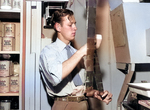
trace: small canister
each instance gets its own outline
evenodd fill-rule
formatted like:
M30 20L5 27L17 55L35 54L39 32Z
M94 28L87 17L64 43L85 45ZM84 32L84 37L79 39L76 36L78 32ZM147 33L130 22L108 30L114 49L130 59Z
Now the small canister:
M0 110L10 110L11 106L11 100L1 100L0 105L1 109Z
M11 9L12 7L12 0L0 0L1 2L1 9Z
M12 72L13 66L12 61L4 60L5 61L0 61L0 77L2 77L9 76L13 74L13 70Z
M19 75L15 74L17 75L10 76L10 92L19 92Z
M11 23L6 23L8 24L4 24L4 37L15 37L15 24Z
M2 51L15 51L15 38L13 37L3 37L2 44Z
M20 0L13 0L13 9L15 10L19 10L20 8Z
M9 77L0 77L0 93L5 93L9 92L9 79L10 81Z

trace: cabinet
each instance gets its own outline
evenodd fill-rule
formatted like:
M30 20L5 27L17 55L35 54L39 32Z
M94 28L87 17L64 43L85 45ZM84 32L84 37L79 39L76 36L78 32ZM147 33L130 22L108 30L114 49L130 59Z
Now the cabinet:
M0 21L1 27L0 32L1 30L0 37L1 35L0 57L0 62L5 61L12 62L13 66L12 67L12 71L10 71L10 75L7 77L9 78L8 81L9 83L8 88L9 90L5 92L0 92L0 100L5 99L7 100L7 96L9 98L8 100L12 98L13 97L17 97L18 102L19 104L19 108L20 110L24 110L24 85L25 81L24 77L25 59L25 40L25 20L22 18L25 16L24 11L24 2L26 1L20 0L20 9L16 10L12 9L1 9L0 7ZM15 34L13 40L14 43L11 42L13 41L9 41L9 43L6 42L6 44L11 45L13 49L7 50L6 50L3 48L4 46L3 42L5 42L4 39L5 34L4 29L5 31L5 25L7 24L10 23L15 24L14 30ZM13 82L19 84L19 87L17 91L14 90L14 91L10 88L11 82L10 84L11 80L10 79L12 75L11 76L12 72L14 75L16 72L16 68L17 70L18 78L18 82ZM6 58L3 56L6 56L10 58ZM1 79L3 76L0 77Z
M123 3L113 10L111 12L111 17L112 29L115 51L117 66L118 69L125 73L125 78L122 86L121 91L118 98L118 105L117 103L118 109L121 109L121 104L125 97L126 97L128 90L128 83L129 83L134 80L132 80L135 72L142 71L149 71L150 59L147 47L149 46L145 42L149 40L146 37L146 30L149 29L150 23L148 22L150 17L147 14L143 13L146 10L148 12L150 11L149 4L147 3L131 3L125 2L127 3Z

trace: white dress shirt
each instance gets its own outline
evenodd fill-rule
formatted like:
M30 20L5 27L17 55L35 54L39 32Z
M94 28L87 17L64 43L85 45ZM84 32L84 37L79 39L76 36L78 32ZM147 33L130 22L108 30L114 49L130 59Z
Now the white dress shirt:
M76 88L73 82L71 74L66 77L66 78L62 80L62 63L66 60L68 59L67 52L66 48L65 50L66 44L62 42L62 41L57 38L56 41L45 47L44 48L41 52L40 56L40 60L39 67L41 75L46 85L46 89L48 94L53 97L54 96L65 96L71 94L74 90ZM70 45L72 53L75 53L77 50L71 46Z

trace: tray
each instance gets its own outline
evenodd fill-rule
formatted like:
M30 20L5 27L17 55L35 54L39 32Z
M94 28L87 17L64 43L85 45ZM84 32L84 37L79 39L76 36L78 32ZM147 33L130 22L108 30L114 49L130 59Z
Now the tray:
M143 95L147 97L150 97L150 83L128 83L129 87L129 90L138 94Z

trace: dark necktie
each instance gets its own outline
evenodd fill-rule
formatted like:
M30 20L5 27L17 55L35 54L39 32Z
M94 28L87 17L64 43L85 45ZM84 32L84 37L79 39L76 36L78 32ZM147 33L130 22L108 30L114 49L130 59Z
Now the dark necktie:
M75 86L79 86L83 84L81 79L79 75L80 74L76 74L73 79L73 81L75 85ZM75 53L71 52L70 47L68 44L66 47L68 58L69 58Z

